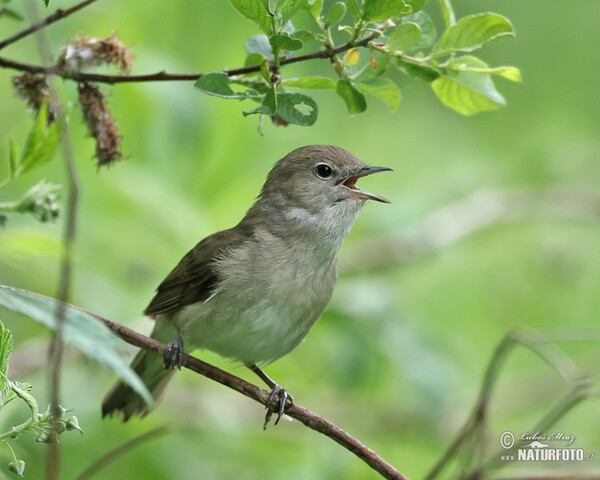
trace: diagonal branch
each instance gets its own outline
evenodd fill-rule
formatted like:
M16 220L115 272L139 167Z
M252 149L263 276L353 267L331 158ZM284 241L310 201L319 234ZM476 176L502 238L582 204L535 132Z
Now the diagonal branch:
M80 3L68 9L58 9L53 14L8 38L0 42L0 50L17 41L49 25L70 15L96 1L97 0L85 0Z
M56 66L46 66L31 64L0 57L0 67L35 73L43 73L47 75L55 75L65 79L81 82L91 82L112 84L157 81L187 81L196 80L206 73L174 74L163 71L150 74L134 75L109 75L89 73L60 71ZM339 46L308 54L295 57L285 58L280 61L280 66L316 59L329 59L338 54L353 48L365 46L377 37L375 32L355 42L348 42ZM246 74L260 71L260 65L253 65L234 69L222 70L229 76Z
M292 405L288 403L285 410L287 415L299 421L308 427L329 437L361 459L386 479L393 480L408 480L404 476L375 452L331 422L301 406L296 404ZM182 365L191 370L226 386L272 409L274 407L268 403L269 392L247 382L216 367L184 353ZM102 322L126 342L133 345L158 354L162 356L166 347L164 344L136 332L124 326L111 321L101 316L75 306L74 307L94 317Z

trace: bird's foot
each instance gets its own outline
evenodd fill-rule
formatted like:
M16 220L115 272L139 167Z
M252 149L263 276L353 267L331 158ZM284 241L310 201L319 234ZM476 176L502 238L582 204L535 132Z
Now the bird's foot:
M183 348L183 341L181 337L178 332L177 332L173 339L168 343L163 355L163 360L165 369L171 369L176 367L181 371L182 363L182 359L184 351Z
M270 407L272 406L278 408L276 409L277 417L273 425L277 425L284 412L288 400L293 407L294 403L294 399L292 395L288 393L286 389L275 384L272 389L266 403L267 412L265 418L263 429L267 429L266 428L274 412ZM278 397L277 401L274 399Z

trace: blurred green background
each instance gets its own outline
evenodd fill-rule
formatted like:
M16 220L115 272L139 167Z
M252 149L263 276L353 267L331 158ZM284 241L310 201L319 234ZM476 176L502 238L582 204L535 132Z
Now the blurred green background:
M298 403L330 419L374 449L409 478L421 478L439 458L470 411L492 352L504 335L517 328L598 326L600 307L600 230L598 222L600 115L597 59L599 2L455 0L457 17L490 10L511 19L518 36L486 46L480 56L491 65L517 65L524 76L521 84L496 80L509 105L499 111L466 118L444 107L425 83L398 74L404 98L395 113L373 98L366 113L350 118L341 99L330 92L316 92L320 114L314 127L275 127L265 120L263 137L258 135L256 118L241 116L247 105L201 95L187 82L124 84L107 89L110 107L124 136L122 163L98 172L93 159L94 144L75 109L69 124L82 188L76 248L72 303L148 334L152 324L141 316L158 283L196 242L214 231L235 225L251 204L273 162L301 145L322 143L342 146L369 164L393 167L396 172L364 180L364 187L392 199L393 205L368 204L340 253L341 276L330 308L298 349L267 368L267 372L294 395ZM328 439L293 421L262 431L263 408L208 379L183 371L173 383L158 410L141 421L100 420L100 400L115 378L70 348L65 361L62 398L78 417L86 435L63 435L63 479L73 478L101 454L144 431L167 424L171 434L149 442L107 466L96 478L127 479L214 478L359 479L376 478L366 465ZM114 29L137 57L133 72L206 72L243 65L245 39L259 31L225 2L146 2L99 2L47 29L54 55L73 34L105 37ZM539 194L562 187L544 216L498 222L416 258L374 266L365 256L377 249L380 256L401 259L402 238L435 211L478 192L530 191ZM496 452L502 431L527 432L570 388L551 368L529 351L517 349L504 367L493 395L487 452ZM0 233L0 283L56 296L63 223L41 225L31 218L12 216ZM1 316L18 343L11 364L11 378L35 383L34 395L45 405L47 330L2 310ZM0 71L0 179L5 177L8 138L23 146L32 119L10 87L11 70ZM599 402L595 398L582 403L550 431L576 435L575 446L600 455ZM53 162L3 189L1 201L16 198L39 177L64 184L63 160L58 154ZM597 461L580 465L508 464L502 476L599 471ZM484 197L463 211L465 218L447 214L427 238L434 240L445 231L493 213L494 204ZM43 478L45 446L24 437L13 443L27 464L26 478ZM5 57L40 62L33 36L4 50ZM598 348L574 343L567 350L580 365L597 370ZM326 60L285 67L284 76L312 72L334 76ZM256 383L251 373L203 351L201 357ZM10 407L0 419L3 429L22 420L25 407ZM582 194L580 219L553 215ZM76 101L75 84L55 82L62 99ZM2 39L23 27L3 19L0 25ZM439 23L439 5L430 0L426 8ZM51 11L71 2L50 0Z

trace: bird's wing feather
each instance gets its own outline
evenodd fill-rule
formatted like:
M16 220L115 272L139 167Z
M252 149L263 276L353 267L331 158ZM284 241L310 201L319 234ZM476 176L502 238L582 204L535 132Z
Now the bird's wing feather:
M210 297L217 285L219 280L217 274L214 270L213 261L219 254L239 245L249 238L239 227L218 232L204 239L185 255L179 263L163 281L158 287L155 295L143 314L150 316L174 312L190 304L204 301Z

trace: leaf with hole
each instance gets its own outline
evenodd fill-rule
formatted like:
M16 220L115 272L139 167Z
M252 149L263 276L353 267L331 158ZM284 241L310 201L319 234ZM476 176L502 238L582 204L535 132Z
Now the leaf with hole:
M288 123L304 126L309 126L315 123L318 113L318 107L315 101L310 97L306 95L295 93L289 93L285 92L277 94L277 115Z
M464 115L472 115L480 112L497 110L506 104L505 100L495 87L489 74L476 73L465 71L450 71L446 75L442 75L431 83L432 88L443 104ZM456 58L456 62L465 65L466 67L484 69L489 67L483 61L471 56Z
M63 304L55 299L24 290L0 285L0 305L10 310L24 315L44 325L54 331L57 331L57 313L59 308L64 307L64 316L61 328L63 341L75 346L87 357L95 361L115 374L135 391L151 406L154 402L148 390L142 381L123 360L119 354L125 351L122 341L107 327L98 319L91 314L68 304Z
M468 16L461 19L455 24L449 27L442 35L432 50L433 55L438 56L457 51L470 52L480 48L492 41L509 36L515 36L513 27L509 20L500 15L491 13L482 13Z

